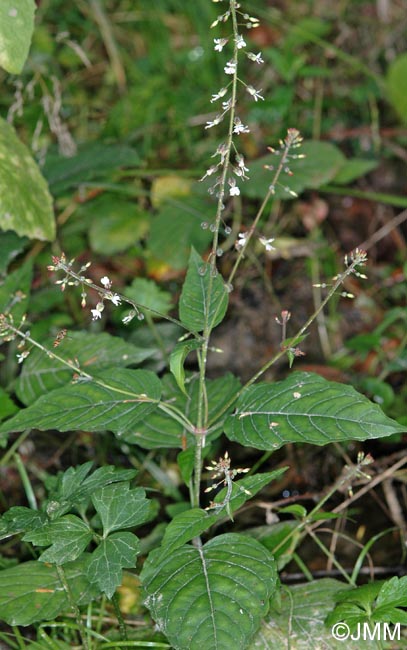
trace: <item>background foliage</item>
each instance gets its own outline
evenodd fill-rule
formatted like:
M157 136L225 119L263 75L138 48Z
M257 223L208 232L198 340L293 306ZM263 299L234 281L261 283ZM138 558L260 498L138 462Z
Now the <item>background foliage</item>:
M248 0L244 7L262 21L247 37L254 52L261 50L265 65L257 69L243 63L241 77L263 90L264 102L243 102L239 114L252 130L240 140L245 159L250 160L250 180L227 209L218 267L226 278L234 264L237 233L246 232L270 184L268 145L274 146L292 126L302 131L306 159L294 161L259 225L276 249L267 253L256 243L248 250L232 288L212 276L206 257L213 234L214 205L201 178L218 143L219 133L203 128L214 113L209 96L219 88L224 62L213 50L212 23L220 8L206 0L182 1L77 0L68 5L58 0L37 1L34 30L34 1L24 0L15 15L15 1L2 0L0 18L0 310L12 315L16 326L27 313L30 337L71 365L69 369L37 348L20 364L31 343L2 338L0 377L1 507L0 606L1 638L13 648L63 648L77 645L82 613L96 622L87 636L88 647L108 647L119 640L120 626L113 617L120 607L128 626L128 644L146 640L160 647L231 647L286 647L301 648L320 641L328 648L340 647L323 623L335 624L346 610L350 621L406 621L405 531L406 326L406 190L405 183L407 103L406 14L398 3L261 2ZM229 450L235 467L252 469L234 481L225 513L226 486L220 485L209 511L190 507L188 492L193 480L195 434L184 423L197 421L199 398L197 366L201 334L208 322L218 326L211 341L206 390L209 421L213 424L202 452L210 460ZM334 297L300 345L306 356L294 360L296 373L290 375L276 319L284 309L291 312L288 336L293 335L322 301L332 277L341 272L343 256L358 245L369 251L368 280L349 275L344 288L354 299ZM102 320L90 320L100 296L90 290L84 310L79 287L56 288L46 266L63 251L80 264L93 261L86 273L96 282L108 275L116 291L139 304L139 318L124 326L130 305L106 306ZM345 467L361 451L374 455L374 465L350 477ZM276 353L280 357L264 378L240 395L242 385ZM173 420L158 406L164 402L186 417ZM75 367L96 380L71 382ZM140 579L150 615L141 603ZM208 469L203 482L210 487L214 482ZM203 535L201 550L189 543ZM346 492L353 480L357 500ZM379 578L362 590L367 576ZM189 328L196 336L179 340ZM46 625L56 618L60 629ZM215 289L207 303L209 284Z

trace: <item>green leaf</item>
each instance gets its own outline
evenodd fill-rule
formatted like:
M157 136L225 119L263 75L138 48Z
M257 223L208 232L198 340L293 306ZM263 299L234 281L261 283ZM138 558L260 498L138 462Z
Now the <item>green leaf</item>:
M280 513L287 514L285 513L291 514L300 519L304 518L307 514L307 509L303 506L299 504L292 504L278 509L278 512Z
M385 581L380 590L377 597L376 604L377 609L388 606L397 607L406 607L407 581L407 575L400 578L394 577Z
M299 442L323 445L336 441L359 440L374 439L405 431L405 427L384 415L380 408L372 403L364 396L358 393L350 386L328 381L312 373L293 373L288 379L273 384L264 382L250 387L244 391L238 401L236 412L227 419L225 429L228 438L239 442L244 445L266 450L276 449L289 442Z
M132 480L137 474L137 470L131 469L123 469L111 465L98 468L89 476L84 479L82 485L78 485L78 478L76 474L74 485L72 485L74 489L70 496L77 500L89 496L97 489L119 482ZM67 481L63 481L63 495L66 496ZM64 474L65 478L70 470L75 468L69 468Z
M187 396L187 392L185 388L185 376L184 363L186 358L191 351L196 350L201 346L201 342L195 339L192 340L184 341L177 344L170 356L170 369L175 378L180 390Z
M57 154L48 153L43 170L44 175L47 179L53 195L59 196L71 188L84 184L88 181L109 177L113 171L121 167L132 167L140 165L140 158L136 150L126 145L96 142L89 142L79 148L77 155L68 158Z
M301 538L298 522L291 520L287 520L278 523L246 529L245 534L255 538L270 551L276 560L280 571L292 560L293 553Z
M210 526L218 520L218 516L209 513L199 508L193 508L175 516L173 520L168 524L161 544L166 550L167 554L182 546L194 538L197 537L210 528Z
M66 471L55 476L51 476L46 479L46 486L49 491L48 499L45 505L46 510L51 520L57 519L72 509L84 509L89 503L91 495L97 490L105 486L124 481L132 480L137 474L137 470L130 470L120 469L114 466L105 466L97 469L89 476L93 463L90 461L76 467L69 467Z
M133 430L136 422L154 411L160 398L161 387L159 379L150 371L114 368L116 369L102 372L92 380L66 386L41 397L32 405L22 410L14 417L0 425L0 434L32 428L43 430L54 429L58 431L78 430L95 431L109 430L120 436Z
M228 301L228 293L220 275L212 276L210 264L203 261L199 254L192 247L187 273L182 290L179 309L181 321L192 331L202 331L207 325L212 329L222 321L227 309ZM211 295L209 300L208 292L211 286Z
M0 420L3 420L10 416L15 414L18 410L17 405L13 402L9 396L4 390L4 389L0 387Z
M43 512L22 506L14 506L4 513L4 514L0 519L0 538L8 537L11 534L23 532L30 530L34 530L37 528L41 528L47 523L48 519L47 515Z
M306 189L316 189L332 180L346 161L345 157L337 147L330 143L315 141L306 141L297 152L305 155L305 158L291 161L289 166L294 176L288 176L282 172L279 182L275 189L275 197L282 199L293 199L288 190L299 194ZM251 182L247 184L243 184L241 188L242 195L252 198L263 199L268 191L273 179L274 172L264 169L264 165L271 165L275 166L279 159L274 155L268 155L257 160L250 166Z
M145 497L145 492L143 488L130 489L128 482L103 487L92 495L92 502L101 519L103 527L103 536L106 537L113 531L137 526L143 523L149 518L150 508L150 503Z
M273 558L264 547L255 540L236 534L224 534L213 539L199 549L187 545L170 552L165 548L152 551L142 570L141 577L147 595L146 605L175 650L191 650L197 648L208 650L229 650L233 648L245 648L260 624L261 619L267 612L270 598L274 592L276 584L276 573Z
M27 148L18 138L13 127L0 117L0 229L5 230L14 230L18 235L36 239L52 241L55 237L55 225L52 202L46 182Z
M172 298L171 293L163 290L152 280L141 278L135 278L130 286L125 289L124 294L137 303L163 315L167 315L172 308Z
M93 533L89 526L78 517L74 515L66 515L50 523L41 529L28 533L23 537L23 541L27 541L38 546L42 546L51 544L50 548L43 552L39 558L40 561L61 565L74 561L82 554L92 539Z
M354 158L346 160L332 180L332 183L342 185L348 184L378 167L378 161L359 158Z
M405 610L407 603L407 575L400 578L394 577L385 581L381 588L377 597L373 614L374 621L387 622L394 624L399 623L407 626L407 613Z
M55 566L35 561L31 561L0 571L0 619L4 621L9 625L29 625L38 621L54 620L63 610L70 610L69 603L61 583ZM73 599L78 606L85 605L98 595L86 577L89 560L89 556L82 557L78 560L65 566L64 569Z
M122 583L122 568L134 568L136 561L136 557L139 552L140 543L138 538L134 534L127 532L122 532L114 534L103 540L96 550L92 553L92 559L89 565L87 576L90 582L97 585L101 592L105 593L109 599L112 597L117 587Z
M123 435L122 439L129 443L138 445L147 449L158 448L181 448L185 435L188 446L194 447L196 440L194 435L185 431L183 427L178 421L174 420L160 410L157 410L141 422L130 432ZM199 381L197 377L185 382L188 394L188 398L180 392L172 375L168 375L163 378L163 400L168 400L189 417L192 422L196 421L198 409L199 391ZM231 401L240 387L240 381L229 372L222 377L214 380L208 380L206 384L209 416L212 421L216 422L218 412ZM222 430L223 423L222 419L207 436L208 441L218 437Z
M10 314L13 320L14 324L19 325L23 317L26 313L28 307L32 278L32 271L33 267L32 260L24 264L8 275L0 287L0 313Z
M11 74L19 74L22 70L29 52L34 26L34 15L36 6L34 0L2 0L0 4L0 66Z
M177 461L180 472L182 479L186 485L189 485L193 474L195 458L195 450L192 446L186 449L185 449L178 453L177 457Z
M81 497L87 496L83 492L83 485L93 466L93 462L89 461L75 467L71 466L65 471L60 473L56 476L48 477L46 484L50 494L50 498L54 501L65 501L73 503Z
M126 250L137 243L148 231L150 219L148 213L132 201L123 197L110 194L104 194L92 203L92 212L97 211L97 216L93 218L89 231L89 242L93 251L106 255L112 255ZM87 217L90 210L86 210Z
M242 478L233 482L231 498L228 503L230 511L234 512L244 504L248 500L254 496L264 487L274 480L276 480L282 476L289 467L284 467L270 472L256 474ZM214 499L214 504L222 504L226 496L227 488L223 488L216 496Z
M387 71L387 78L388 96L395 110L399 116L402 122L407 123L407 52L404 52L392 61Z
M212 217L212 206L208 204L201 198L189 197L184 199L172 200L161 207L158 215L152 220L148 242L148 249L156 259L165 263L178 270L184 269L188 262L191 246L195 247L197 251L203 252L213 237L209 229L203 231L201 223Z
M272 648L278 649L287 647L287 639L290 639L290 650L316 650L320 648L326 650L343 650L344 646L352 650L361 650L361 641L353 641L349 638L345 640L335 640L329 627L325 625L325 619L327 615L333 608L337 591L349 588L345 584L333 579L323 579L313 582L282 589L279 601L274 602L269 613L249 649L268 650ZM376 641L363 640L363 649L372 650L377 647Z
M407 589L407 575L401 578L395 577L385 581L378 581L361 586L348 591L342 591L338 593L336 599L338 603L334 610L329 614L326 621L327 625L331 625L339 621L345 621L353 632L359 624L387 623L407 625L407 614L405 610Z
M85 332L68 332L55 353L66 360L77 359L78 367L90 373L112 367L139 364L154 353L152 349L138 347L106 333L92 334ZM19 399L26 405L33 403L40 396L69 383L72 379L73 372L57 359L49 357L40 350L34 350L24 362L22 372L17 381L16 393ZM43 343L47 349L52 349L53 341Z
M0 273L4 275L11 261L18 256L28 243L28 239L19 237L16 233L11 231L0 233Z

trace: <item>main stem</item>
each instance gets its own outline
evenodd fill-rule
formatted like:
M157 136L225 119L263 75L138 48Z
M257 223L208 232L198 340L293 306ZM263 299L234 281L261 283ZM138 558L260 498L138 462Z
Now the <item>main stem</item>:
M219 188L214 234L210 256L210 272L206 302L210 306L213 289L213 285L217 272L216 262L219 239L219 232L222 221L222 214L226 183L233 143L233 132L236 110L238 49L236 43L238 31L235 0L230 0L230 8L232 20L234 42L233 61L235 65L235 70L232 81L232 87L231 108L229 114L229 123L225 154ZM206 368L209 342L214 320L209 321L209 309L206 309L202 347L199 356L199 390L197 424L197 430L201 433L206 429L208 417L206 393ZM194 507L199 507L200 501L200 487L202 472L202 450L205 443L205 435L198 435L196 441L195 451L193 492L191 501Z

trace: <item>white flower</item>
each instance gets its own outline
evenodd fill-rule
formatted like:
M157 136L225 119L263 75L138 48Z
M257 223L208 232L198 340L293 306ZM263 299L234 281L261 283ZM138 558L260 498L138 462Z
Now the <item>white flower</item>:
M260 51L257 55L251 52L249 52L248 54L247 52L247 57L252 61L258 64L260 64L264 63L261 52Z
M218 114L214 119L213 121L208 121L206 124L205 129L208 129L219 124L222 120L223 119L223 115L222 114Z
M241 49L245 47L246 45L246 43L241 35L238 35L236 39L235 38L236 47L239 49Z
M240 195L240 190L236 183L235 179L232 178L228 180L229 186L230 184L230 192L229 190L230 196L236 196Z
M110 293L105 296L108 300L109 300L116 306L120 305L121 301L121 297L117 294L114 294L110 292Z
M265 247L266 251L277 250L271 245L273 241L274 242L275 239L273 238L267 239L263 236L258 238L261 244Z
M232 98L230 98L226 101L222 102L222 107L225 112L226 112L231 109L232 103Z
M103 276L100 281L103 286L107 289L111 289L110 288L112 284L111 280L106 276Z
M215 173L219 164L218 165L214 165L207 169L205 174L204 175L200 180L201 181Z
M215 38L214 41L215 45L214 47L215 51L219 51L220 52L222 51L224 46L227 44L228 40L229 39L223 38Z
M253 86L249 85L246 88L247 92L253 97L256 102L258 101L258 99L264 100L264 97L260 95L261 89L258 92Z
M104 304L101 302L97 303L97 304L95 309L91 309L92 316L92 320L96 320L101 318L102 311L104 310Z
M247 241L248 236L247 233L239 233L238 235L238 239L236 240L235 245L236 250L239 250L245 246Z
M224 72L231 75L235 74L236 70L236 62L232 61L229 61L224 68Z
M249 177L245 174L245 170L249 171L248 170L248 168L244 167L245 168L233 166L233 171L236 175L237 176L243 179L248 179Z
M238 166L243 172L248 171L249 171L249 168L246 167L244 158L241 154L237 153L236 156L236 162Z
M241 122L240 118L236 117L234 121L234 124L233 133L237 134L244 133L249 133L250 129Z
M212 103L223 97L227 92L227 88L224 87L219 90L218 93L212 95L211 102Z
M30 352L29 350L25 350L21 353L16 355L18 364L20 364L29 356Z
M221 158L221 164L222 164L224 160L228 150L226 143L223 143L218 146L216 152L211 156L214 157L220 154ZM208 170L207 174L210 171ZM213 169L212 167L209 169ZM216 168L215 166L214 171Z

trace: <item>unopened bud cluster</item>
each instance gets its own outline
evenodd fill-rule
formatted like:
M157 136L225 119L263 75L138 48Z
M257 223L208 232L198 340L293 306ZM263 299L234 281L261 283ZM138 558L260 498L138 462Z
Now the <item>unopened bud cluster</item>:
M282 140L279 141L279 147L276 149L272 147L267 147L270 153L279 157L280 159L278 165L265 165L264 168L270 171L276 171L275 177L269 189L273 195L275 193L275 189L277 184L282 187L286 193L292 196L297 197L296 193L288 187L277 181L282 172L290 177L294 174L293 173L289 165L290 161L305 158L305 154L291 153L291 150L301 146L303 139L299 131L294 128L288 128L286 137Z

